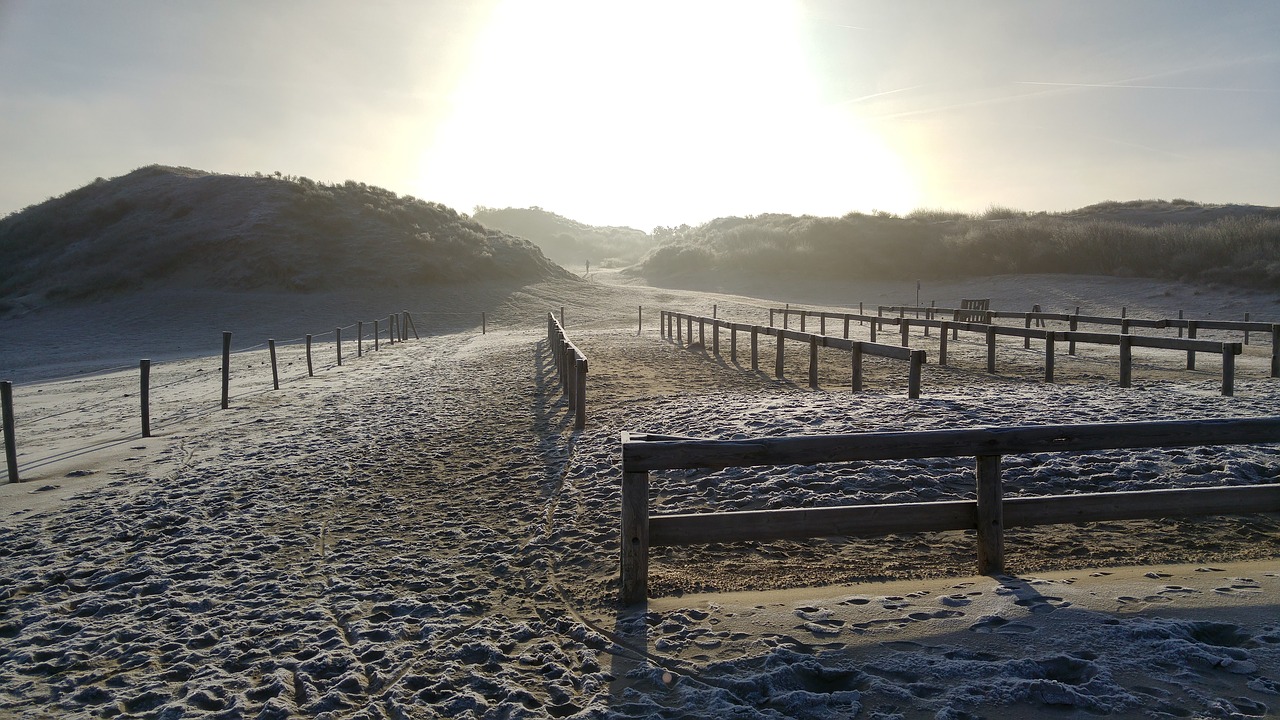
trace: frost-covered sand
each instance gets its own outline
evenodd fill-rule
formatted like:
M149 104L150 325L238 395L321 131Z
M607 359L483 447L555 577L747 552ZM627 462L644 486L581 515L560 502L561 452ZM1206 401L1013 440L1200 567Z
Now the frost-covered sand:
M1220 397L1218 359L1203 356L1196 372L1182 370L1185 354L1139 351L1133 389L1118 389L1112 349L1096 348L1058 359L1058 385L1037 382L1041 350L1001 344L999 377L985 375L985 348L972 340L950 346L953 369L927 367L922 400L907 401L901 365L869 361L865 394L847 393L847 357L824 353L821 392L771 377L659 338L656 310L670 308L765 322L770 304L914 303L915 283L760 291L765 300L596 282L386 302L437 333L357 358L350 342L336 367L331 337L316 342L316 377L308 378L299 345L281 346L282 389L274 393L262 348L234 355L231 409L218 411L218 357L182 358L185 343L219 343L215 331L264 322L256 307L200 323L163 321L165 305L135 303L137 337L123 339L137 357L169 352L153 373L153 438L137 435L136 369L43 384L39 348L64 369L104 367L106 356L82 338L115 336L81 314L32 315L0 322L10 349L0 352L0 373L15 378L24 483L0 489L0 715L20 717L990 717L1254 717L1280 714L1280 519L1274 516L1100 523L1010 531L1007 577L973 577L974 538L961 532L673 549L654 552L648 607L616 607L619 431L632 430L710 437L1280 414L1280 385L1266 377L1269 348L1252 344L1238 361L1236 398ZM660 511L971 498L972 471L962 459L658 474L652 503ZM1275 446L1005 458L1010 495L1277 482L1280 456ZM1280 316L1277 296L1099 278L1030 277L924 288L923 301L990 296L996 308L1094 311L1223 318ZM588 428L575 434L543 346L544 312L565 305L569 334L590 358ZM361 319L337 297L307 310L275 306L300 324L244 331L287 339ZM803 379L803 353L795 352L787 375ZM478 335L478 311L488 307L492 331ZM144 345L158 327L165 330L165 349ZM645 331L636 336L636 305L646 305Z

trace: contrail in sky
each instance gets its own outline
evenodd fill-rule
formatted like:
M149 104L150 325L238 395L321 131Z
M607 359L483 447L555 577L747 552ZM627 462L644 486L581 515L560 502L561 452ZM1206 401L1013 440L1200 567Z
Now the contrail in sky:
M1140 89L1163 90L1177 90L1257 93L1272 93L1280 91L1276 89L1262 88L1236 88L1214 87L1180 86L1136 85L1100 83L1078 83L1056 82L1026 81L1015 81L1014 84L1025 85L1063 87L1098 88Z

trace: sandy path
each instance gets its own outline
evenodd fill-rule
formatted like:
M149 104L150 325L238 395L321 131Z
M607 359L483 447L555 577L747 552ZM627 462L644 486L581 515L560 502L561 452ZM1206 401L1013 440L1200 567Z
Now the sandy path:
M1051 631L974 656L970 638L1012 623L1010 608L962 609L847 603L831 616L817 600L777 601L796 629L692 593L963 575L972 560L972 541L963 534L682 549L655 555L653 587L664 598L640 614L615 608L618 432L641 429L710 436L1189 416L1275 414L1274 381L1245 379L1235 399L1214 395L1211 378L1143 381L1134 389L991 379L907 403L892 386L856 397L833 386L816 393L661 341L653 327L635 336L632 303L710 304L745 313L760 305L680 292L551 287L514 297L498 333L438 336L396 346L272 393L244 390L231 408L172 426L122 456L87 455L76 460L93 482L63 477L0 527L0 713L18 717L539 717L830 716L833 712L956 718L985 705L1144 714L1143 693L1166 692L1165 705L1193 701L1208 716L1271 707L1280 675L1274 620L1230 619L1231 650L1212 651L1218 635L1189 633L1158 674L1125 663L1124 637L1106 637L1118 649L1062 662ZM1276 519L1101 524L1009 538L1010 570L1023 573L1110 563L1199 561L1280 557ZM827 474L814 468L661 476L654 501L664 510L828 501L839 496L870 502L963 497L973 484L963 467L902 463ZM1137 453L1090 462L1017 465L1014 492L1060 492L1065 486L1137 485L1158 477L1172 485L1275 481L1275 451L1218 451L1169 459ZM540 345L542 309L568 295L569 332L591 358L589 427L574 434ZM1116 593L1078 629L1081 648L1115 608ZM1243 672L1205 671L1203 657L1230 657ZM923 673L919 667L952 650L950 673ZM904 644L932 631L939 634L926 652ZM1003 688L1004 695L973 696L973 687ZM882 630L868 640L856 631L860 622ZM879 657L878 676L862 666Z

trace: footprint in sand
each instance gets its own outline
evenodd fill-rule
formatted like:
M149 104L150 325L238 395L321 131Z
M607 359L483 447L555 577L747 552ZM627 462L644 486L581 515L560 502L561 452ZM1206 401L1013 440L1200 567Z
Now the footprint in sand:
M979 633L1018 634L1034 633L1036 629L1029 625L1013 622L997 615L983 617L968 630Z
M1235 578L1229 586L1215 588L1214 592L1221 594L1231 594L1260 593L1262 589L1260 584L1253 580L1248 578Z
M1219 568L1209 567L1199 567L1194 571L1203 573L1208 572L1224 572L1224 570Z

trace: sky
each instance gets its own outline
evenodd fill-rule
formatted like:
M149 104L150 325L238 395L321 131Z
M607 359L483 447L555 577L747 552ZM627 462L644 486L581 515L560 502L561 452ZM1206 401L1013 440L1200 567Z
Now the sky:
M455 2L379 0L149 0L0 0L0 217L91 182L155 163L237 174L281 172L327 182L356 180L471 212L477 207L539 207L590 224L652 228L771 212L824 215L923 208L979 212L993 206L1058 212L1106 200L1179 199L1280 206L1280 4L1269 0L1124 0L873 2L854 0L677 0L462 0Z

